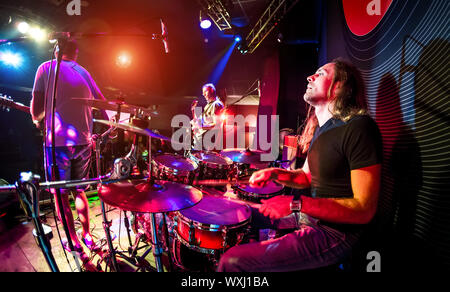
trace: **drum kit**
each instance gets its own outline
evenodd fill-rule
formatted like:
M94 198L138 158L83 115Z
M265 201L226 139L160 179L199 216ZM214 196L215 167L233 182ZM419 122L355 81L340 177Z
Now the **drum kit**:
M284 187L276 183L271 183L262 188L251 187L248 183L249 176L256 170L268 167L268 162L262 162L260 158L261 151L245 149L227 149L220 152L206 151L194 151L181 154L173 153L160 153L151 155L151 138L170 141L170 139L148 129L151 112L143 108L119 102L84 99L75 99L79 102L97 109L115 111L118 118L121 112L130 113L132 117L129 123L101 120L93 121L111 127L99 137L107 137L110 132L120 129L148 137L148 175L143 178L130 178L131 171L136 164L136 153L137 145L132 145L130 153L126 157L115 160L110 174L104 176L117 180L111 183L99 183L98 194L101 200L104 225L108 243L110 257L114 268L118 269L115 250L111 243L110 232L111 221L107 219L104 204L133 214L132 219L135 232L142 233L153 251L157 271L163 271L162 255L165 251L169 260L168 270L193 271L197 270L208 271L214 270L221 255L228 249L242 242L250 229L251 213L250 206L262 199L266 199L283 193ZM97 139L95 145L97 172L100 177L100 158L99 150L102 139ZM234 195L226 196L225 191ZM203 261L203 266L197 265Z

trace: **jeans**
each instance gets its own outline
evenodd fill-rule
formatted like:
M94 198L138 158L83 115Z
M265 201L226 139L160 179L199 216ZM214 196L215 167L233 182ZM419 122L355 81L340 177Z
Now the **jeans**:
M253 212L254 225L258 228L267 228L274 227L279 229L290 228L297 228L296 230L281 237L258 242L253 242L235 246L226 251L222 256L218 265L217 271L222 272L237 272L241 271L250 272L273 272L296 271L323 267L338 263L346 258L350 255L352 248L359 238L358 233L346 232L342 232L328 226L321 224L320 221L304 214L300 213L297 221L296 217L292 214L274 222L262 215L257 210Z

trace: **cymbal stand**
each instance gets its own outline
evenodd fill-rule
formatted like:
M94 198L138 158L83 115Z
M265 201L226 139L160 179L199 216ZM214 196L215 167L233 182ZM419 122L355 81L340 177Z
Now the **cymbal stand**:
M103 226L109 250L107 265L110 260L113 267L116 272L119 272L119 268L117 262L115 254L115 250L113 246L110 231L112 221L108 220L106 212L106 207L102 199L101 202L101 206L103 222ZM99 178L101 174L100 159L100 144L104 137L115 129L112 127L106 131L99 137L94 137L94 145L96 157L96 165L97 175Z
M155 213L150 213L150 221L152 236L152 243L153 253L155 260L156 268L158 272L163 272L163 268L161 256L162 256L163 248L162 250L161 244L158 240L156 225ZM148 136L148 174L149 178L148 180L149 184L155 187L154 179L152 175L152 157L151 146L152 148L151 140L151 136Z
M105 231L105 234L108 245L109 252L106 258L107 265L111 262L113 267L116 272L120 272L117 262L117 255L140 269L141 267L146 265L141 258L136 259L131 252L131 250L129 250L131 257L124 254L124 252L116 250L113 245L111 236L110 229L112 223L107 217L106 213L106 208L105 204L101 199L101 205L103 220L103 227ZM115 126L110 128L98 138L94 138L95 143L96 163L97 173L99 176L101 172L100 161L100 145L104 137L110 134L111 131L115 130ZM124 213L126 218L124 219L130 246L132 246L131 237L129 227L130 225L125 211ZM133 147L127 158L133 159L135 152L136 148L134 144ZM118 107L118 113L116 117L117 119L120 115L120 104Z
M116 250L112 244L111 234L110 233L111 221L108 220L106 214L105 205L103 201L101 201L102 212L103 220L103 224L108 244L109 253L106 257L107 264L112 261L112 265L115 271L119 273L119 268L117 262L117 256L125 260L134 266L137 267L136 271L143 269L150 269L150 264L145 260L145 256L150 252L152 248L148 249L144 254L139 257L135 257L137 249L141 238L137 238L134 246L131 241L131 237L129 228L130 226L128 218L126 212L124 212L125 216L125 225L127 232L129 243L132 248L128 249L129 256L125 254L125 252ZM100 164L100 145L103 137L107 135L116 128L112 127L99 137L101 138L95 140L95 144L97 168L97 173L101 173ZM127 160L131 161L131 165L135 160L137 145L135 145L137 138L135 135L135 137L132 149L126 157Z

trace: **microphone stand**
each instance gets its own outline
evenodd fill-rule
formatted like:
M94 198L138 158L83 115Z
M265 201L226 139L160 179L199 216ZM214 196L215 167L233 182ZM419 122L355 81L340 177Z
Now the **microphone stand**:
M13 185L0 186L0 194L5 193L16 191L24 203L27 212L31 214L32 220L36 231L37 243L40 248L49 267L52 272L60 272L54 257L51 250L51 246L49 241L45 234L42 224L39 218L39 204L38 191L35 185L40 176L29 173L21 173L21 177L20 181Z
M55 45L59 47L58 57L57 58L56 71L54 77L53 89L53 93L51 105L51 144L52 166L51 164L52 181L59 181L60 179L59 171L58 167L56 163L56 150L55 119L56 103L57 85L59 78L60 67L64 50L63 39L58 39ZM77 255L76 254L66 219L61 196L61 192L59 188L55 188L57 204L59 205L60 217L67 239L68 244L75 261L78 267L80 267ZM48 117L47 112L45 117ZM45 98L47 99L47 95Z

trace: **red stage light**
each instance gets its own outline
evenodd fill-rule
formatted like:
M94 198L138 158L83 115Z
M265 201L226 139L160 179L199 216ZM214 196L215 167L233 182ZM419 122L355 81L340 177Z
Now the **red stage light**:
M116 65L120 67L125 68L130 66L132 62L132 59L130 54L126 52L121 52L118 56L116 60Z

